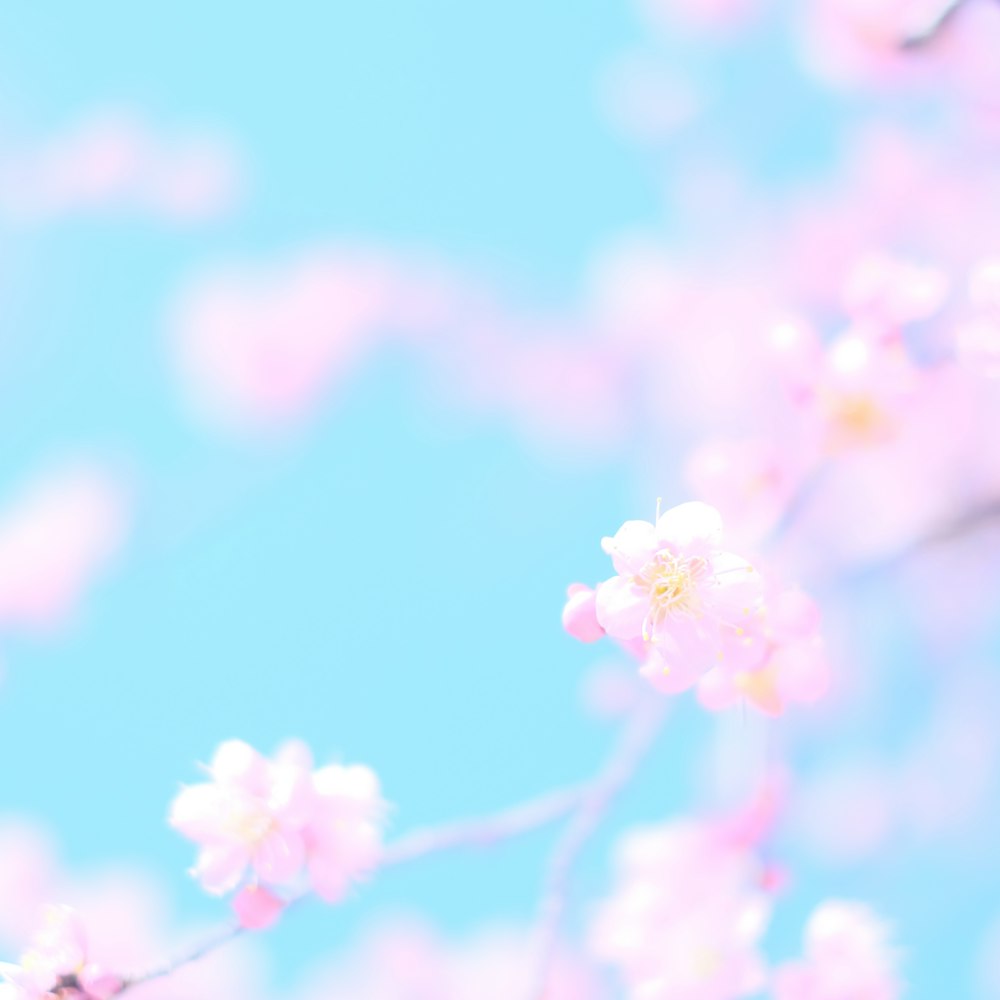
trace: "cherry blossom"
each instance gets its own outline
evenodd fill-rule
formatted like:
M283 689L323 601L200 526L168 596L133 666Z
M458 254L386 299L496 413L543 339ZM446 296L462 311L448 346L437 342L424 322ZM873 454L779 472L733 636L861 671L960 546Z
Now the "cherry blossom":
M759 629L759 638L755 644L759 657L756 662L734 671L723 665L712 670L701 679L698 686L698 699L706 707L716 711L744 701L766 714L780 716L789 702L814 702L826 693L830 680L830 671L821 631L820 611L813 600L796 588L787 588L767 597Z
M805 956L801 961L788 963L778 968L774 975L774 1000L894 1000L902 995L903 988L898 969L899 959L891 944L888 926L867 906L857 902L828 901L815 910L808 920L805 931Z
M221 895L243 887L235 902L237 913L247 926L263 926L275 920L281 899L267 889L290 890L305 885L329 903L339 900L353 882L375 867L379 854L384 806L375 774L361 765L328 765L315 770L310 752L300 743L286 743L270 761L243 741L232 740L220 745L208 770L211 781L184 788L171 804L170 825L200 846L193 873L206 891Z
M33 940L30 949L22 955L18 966L0 966L0 972L8 982L0 988L5 1000L50 1000L61 997L83 1000L105 1000L116 993L122 984L120 980L89 960L87 942L83 927L77 915L69 907L49 907L44 925Z
M759 612L763 588L756 570L746 561L722 548L722 521L717 511L706 504L693 501L667 511L653 524L643 521L627 521L613 537L603 539L602 547L611 557L618 574L596 587L596 619L610 636L625 641L641 640L649 644L648 676L653 683L674 687L673 673L682 677L685 686L701 673L738 651L744 634Z
M769 919L770 901L759 885L763 869L751 853L710 823L681 821L631 832L618 847L616 885L610 897L601 904L591 933L594 954L618 967L631 997L688 1000L723 1000L755 994L764 985L765 965L758 946Z

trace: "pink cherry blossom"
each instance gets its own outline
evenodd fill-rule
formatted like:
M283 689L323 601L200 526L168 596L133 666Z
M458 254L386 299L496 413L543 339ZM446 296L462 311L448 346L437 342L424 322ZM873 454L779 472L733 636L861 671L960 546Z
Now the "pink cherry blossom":
M775 971L773 997L777 1000L894 1000L902 995L902 983L898 970L898 957L891 945L889 928L868 906L856 902L830 901L820 906L809 918L805 932L805 954L803 960L782 965Z
M707 673L698 684L698 698L702 705L713 710L725 709L744 700L767 715L781 715L789 702L814 702L824 695L829 685L829 666L820 628L821 624L818 607L807 595L795 588L787 588L767 597L755 637L758 657L743 668L734 670L721 665Z
M58 997L82 1000L104 1000L117 992L122 981L89 960L87 942L82 923L76 913L67 906L48 908L44 925L34 938L30 948L21 958L18 966L0 966L0 972L7 981L5 1000L51 1000Z
M170 824L201 847L193 873L208 893L225 894L242 886L293 889L305 883L326 901L336 901L346 892L351 883L375 866L380 848L383 805L376 776L366 767L333 765L314 770L311 755L300 743L285 744L271 761L243 742L235 740L220 745L208 770L212 781L184 788L171 806ZM276 917L277 896L238 895L237 910L247 926Z
M117 479L98 467L79 465L58 470L31 483L0 512L0 626L35 629L57 627L73 613L94 579L100 576L119 549L126 533L127 511L125 492Z
M940 269L914 263L881 253L869 253L857 260L847 277L843 296L846 312L855 319L866 320L892 329L916 321L926 319L941 310L949 291L949 279Z
M618 967L631 998L663 1000L726 1000L758 993L764 982L764 964L758 948L769 918L769 900L758 887L762 868L750 852L707 822L682 821L630 832L618 847L616 887L598 911L591 935L594 954Z
M173 335L179 370L195 407L235 427L282 427L302 419L319 405L332 385L355 366L378 337L390 306L391 266L379 255L353 249L316 250L288 263L271 268L248 268L206 275L185 292L177 309Z
M790 447L780 447L777 442L761 437L735 440L710 440L701 445L690 455L686 464L686 478L692 489L718 509L725 519L727 533L746 542L758 543L775 527L793 498L796 488L803 478L803 472Z
M921 382L920 373L910 360L894 328L862 320L838 336L828 345L816 370L810 393L797 395L821 450L837 455L850 450L875 446L895 439L914 405Z
M603 548L612 558L617 575L599 585L596 591L596 617L609 636L625 641L641 640L649 645L651 655L646 675L653 684L672 691L676 682L688 687L698 675L736 652L745 629L752 624L760 608L762 585L759 577L749 562L722 549L722 521L717 511L706 504L692 501L667 511L653 524L643 521L627 521L613 538L604 538Z

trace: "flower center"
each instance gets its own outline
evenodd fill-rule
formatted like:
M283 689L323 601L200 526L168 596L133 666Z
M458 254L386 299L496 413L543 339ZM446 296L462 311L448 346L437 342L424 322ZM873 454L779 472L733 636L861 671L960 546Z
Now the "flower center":
M698 613L700 604L697 583L707 570L707 561L699 557L684 557L665 550L658 553L635 577L635 583L648 592L650 599L650 610L643 624L643 638L649 641L656 627L669 617L679 615L693 615Z
M842 443L855 443L862 444L878 440L890 430L891 422L884 409L871 394L861 393L851 393L830 400L831 417L835 433Z
M228 818L228 832L233 839L251 848L259 844L274 830L276 825L273 817L267 808L260 804L254 803L245 803L233 809Z

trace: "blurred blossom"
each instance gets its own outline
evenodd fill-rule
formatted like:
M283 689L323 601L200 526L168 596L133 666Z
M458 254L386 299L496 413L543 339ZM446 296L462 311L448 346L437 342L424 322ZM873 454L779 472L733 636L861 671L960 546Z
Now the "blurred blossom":
M46 630L61 625L74 614L93 583L99 579L121 547L127 532L129 517L128 495L119 479L97 466L75 465L53 471L26 484L0 509L0 629Z
M653 1000L724 1000L757 994L765 982L765 965L758 946L769 919L770 903L759 887L762 870L750 851L725 836L711 824L682 821L630 832L618 847L615 887L598 911L591 934L594 954L617 967L631 997Z
M898 971L899 957L890 940L889 928L869 907L855 902L828 901L816 909L807 922L805 933L805 955L802 961L787 964L777 969L775 975L774 1000L895 1000L903 995L903 985Z
M383 333L393 290L391 269L382 257L359 251L332 249L312 252L288 263L269 268L243 269L206 275L183 294L173 325L173 344L180 373L193 404L220 420L240 426L267 428L296 422L317 409L330 391L353 372Z
M125 868L109 869L82 875L65 870L46 831L11 819L0 820L0 942L5 953L25 948L45 919L46 908L54 900L61 900L74 911L73 922L85 935L87 960L106 971L122 974L142 972L161 966L165 959L205 934L197 927L179 935L169 913L165 888L145 872ZM178 997L210 996L218 1000L264 1000L261 959L245 943L235 943L163 979L145 984L137 995L153 1000L174 1000Z
M133 114L107 112L88 116L64 133L34 147L0 149L0 211L9 218L44 222L81 214L112 211L186 224L207 220L228 211L242 192L241 168L231 147L221 139L210 137L176 139L164 136Z

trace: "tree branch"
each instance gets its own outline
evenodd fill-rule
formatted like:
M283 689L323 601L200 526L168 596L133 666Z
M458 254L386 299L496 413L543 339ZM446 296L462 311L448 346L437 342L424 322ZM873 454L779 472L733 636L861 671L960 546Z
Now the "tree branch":
M393 867L420 860L428 856L454 849L481 848L529 833L567 816L583 801L597 781L591 784L559 790L514 806L495 815L458 822L408 834L386 847L381 856L379 868ZM242 926L230 924L222 928L192 950L163 966L142 974L125 978L115 995L119 996L133 988L154 980L162 979L200 960L242 935L246 931ZM304 896L293 900L289 906L304 900Z
M967 5L967 0L946 0L937 14L933 17L929 23L902 40L901 47L908 50L915 50L924 48L937 39L962 8Z
M642 703L632 716L611 756L598 776L586 790L564 834L558 843L550 861L544 894L541 902L536 933L536 955L531 994L532 1000L544 1000L563 919L570 895L573 869L584 848L607 813L614 799L634 775L640 763L654 744L665 716L668 699L654 696Z
M884 572L897 568L927 550L950 542L976 531L994 521L1000 520L1000 498L983 502L945 523L933 528L895 553L849 572L841 578L841 582L850 583L862 582Z

